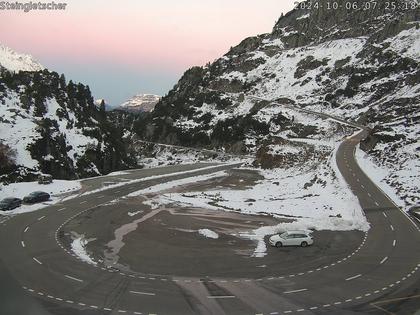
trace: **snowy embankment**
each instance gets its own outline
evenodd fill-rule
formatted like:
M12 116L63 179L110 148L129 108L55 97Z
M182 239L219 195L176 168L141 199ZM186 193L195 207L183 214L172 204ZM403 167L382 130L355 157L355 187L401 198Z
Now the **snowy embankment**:
M0 200L9 197L14 197L22 199L27 195L35 191L43 191L49 193L51 196L50 201L31 205L22 204L22 206L13 210L9 211L0 212L0 214L9 215L22 213L34 211L59 202L63 199L59 196L62 194L78 191L81 187L80 181L53 180L53 183L45 185L38 184L37 182L28 182L14 183L4 186L0 186Z
M393 188L386 183L386 179L390 177L391 171L384 168L376 165L371 157L366 153L361 150L358 144L355 154L356 160L358 164L363 171L384 193L390 197L395 204L399 206L404 206L404 201L399 197L394 188Z

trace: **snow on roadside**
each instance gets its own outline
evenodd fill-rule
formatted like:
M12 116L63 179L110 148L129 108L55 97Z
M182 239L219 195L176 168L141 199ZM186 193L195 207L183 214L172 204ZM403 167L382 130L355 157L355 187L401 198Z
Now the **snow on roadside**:
M237 162L228 162L230 163L226 163L210 166L204 167L186 171L170 173L159 175L150 176L138 179L126 181L119 183L113 184L108 186L93 190L84 193L81 195L87 195L99 192L108 190L114 188L121 187L126 185L131 184L147 181L155 179L159 179L164 178L171 177L179 175L191 174L202 171L209 170L223 166L237 164Z
M0 211L0 214L11 215L29 212L37 210L52 205L61 201L60 194L73 192L78 191L81 187L80 181L53 180L53 183L45 185L38 184L38 182L28 182L14 183L4 186L0 186L0 200L9 197L14 197L22 199L27 195L32 192L37 191L45 191L51 195L50 201L47 202L29 205L22 204L22 206L13 210L9 211Z
M93 265L97 265L97 263L91 258L87 252L85 247L89 242L89 240L86 240L82 235L73 240L71 244L71 249L81 260L85 262Z
M198 233L201 235L207 238L216 239L220 238L219 237L219 235L215 232L209 229L200 229L199 228Z
M220 177L224 177L227 176L226 171L221 171L213 173L204 175L202 175L189 177L177 180L170 181L163 184L154 185L142 190L136 191L127 195L126 197L134 197L146 194L159 192L170 189L175 187L193 183L203 181Z
M377 186L387 195L391 198L394 203L401 207L405 205L403 200L399 197L393 188L388 185L385 181L386 178L390 176L390 171L384 168L377 166L369 155L360 149L360 145L358 145L356 149L355 155L357 163L364 173L369 176L369 177L375 184Z

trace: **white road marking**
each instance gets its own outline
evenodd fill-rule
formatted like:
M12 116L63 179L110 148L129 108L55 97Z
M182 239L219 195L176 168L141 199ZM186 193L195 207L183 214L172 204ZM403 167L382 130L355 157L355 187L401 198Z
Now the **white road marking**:
M383 213L384 217L387 217L386 213L384 211Z
M379 203L375 201L376 202L374 202L376 206L379 206Z
M348 281L358 278L362 276L363 275L359 274L345 279L347 281Z
M24 231L25 234L29 229L29 226L27 226Z
M385 257L381 260L380 264L383 264L388 258L388 256Z
M305 288L305 289L294 290L282 292L285 294L287 294L296 293L301 292L309 290Z
M120 193L122 191L119 190L117 191L114 192L116 193Z
M108 308L103 308L103 310L108 311L112 311L112 309Z
M367 194L369 195L367 196L372 197L370 193Z
M96 198L99 199L106 197L103 195L99 196Z
M72 280L79 282L83 282L83 280L67 275L63 275L66 277Z
M390 225L391 230L394 231L394 229L393 225Z
M36 220L40 221L44 219L45 217L46 216L42 216L40 217Z
M42 265L42 261L41 263L37 258L33 257L33 260L39 264Z
M225 296L209 296L206 298L213 299L225 299L232 298L236 298L236 296L231 295L227 295Z
M65 207L61 208L56 211L60 212L66 209Z
M84 201L80 202L80 204L88 203L86 202L88 201Z
M21 241L22 248L23 247L25 247L25 245L24 241Z
M153 293L144 292L134 291L129 291L130 293L134 294L143 295L154 296L157 294Z
M396 240L393 240L393 247L397 246L396 245Z

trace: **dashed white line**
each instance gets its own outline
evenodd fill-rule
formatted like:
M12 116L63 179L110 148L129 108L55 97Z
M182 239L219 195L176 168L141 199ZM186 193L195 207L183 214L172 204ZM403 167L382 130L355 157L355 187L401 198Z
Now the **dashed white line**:
M383 264L388 258L388 256L385 257L381 260L380 264Z
M223 296L209 296L206 298L213 299L223 299L236 298L236 296L230 295L227 295Z
M353 280L362 276L363 275L359 274L345 279L347 281Z
M21 241L21 246L24 247L25 247L25 245L24 241Z
M28 226L24 229L24 233L25 233L29 230L29 226Z
M376 202L374 202L376 206L379 206L379 203L375 201Z
M60 212L66 209L66 207L64 207L59 209L56 211Z
M87 202L87 201L81 201L80 204L88 203Z
M396 245L396 240L393 240L393 247L397 246Z
M97 196L97 199L100 199L106 197L103 195L99 196Z
M40 221L44 219L45 217L46 216L42 216L40 217L36 220Z
M394 231L394 229L393 225L390 225L391 230Z
M67 278L78 282L83 282L83 280L67 275L63 275Z
M387 216L385 212L383 212L384 217L388 218L387 217Z
M39 264L42 265L42 262L37 259L38 258L33 257L33 260Z
M130 291L130 293L134 294L143 295L154 296L157 294L153 293L145 292L134 291Z
M301 292L309 290L305 288L306 289L301 289L288 291L282 292L285 294L287 294L296 293Z
M370 193L367 193L369 197L372 197Z

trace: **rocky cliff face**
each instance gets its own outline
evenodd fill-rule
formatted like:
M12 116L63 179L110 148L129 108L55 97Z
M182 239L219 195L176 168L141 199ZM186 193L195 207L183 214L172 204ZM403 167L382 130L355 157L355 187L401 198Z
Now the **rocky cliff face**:
M89 87L71 82L66 82L64 76L47 70L21 71L19 67L13 68L12 72L3 66L0 72L0 140L0 155L7 163L0 165L0 181L31 179L35 177L39 172L52 174L55 178L68 179L97 175L106 173L135 165L135 161L127 153L127 145L122 138L122 132L109 122L104 108L98 108L94 103ZM24 69L28 68L26 64Z
M279 18L271 33L246 39L212 64L188 70L170 92L157 105L150 118L137 130L142 137L154 141L191 146L222 148L236 152L267 152L267 145L274 145L278 138L318 138L327 134L318 123L306 119L298 121L296 113L290 112L290 106L302 107L332 114L361 122L373 128L371 152L378 162L398 165L402 169L413 168L405 162L409 160L420 160L419 152L420 82L420 47L419 6L412 7L410 1L400 0L395 2L396 6L387 8L385 2L376 2L376 7L361 7L369 1L353 1L358 8L348 8L327 9L329 1L320 0L318 8L307 9L308 2L304 2L303 9L296 9Z

